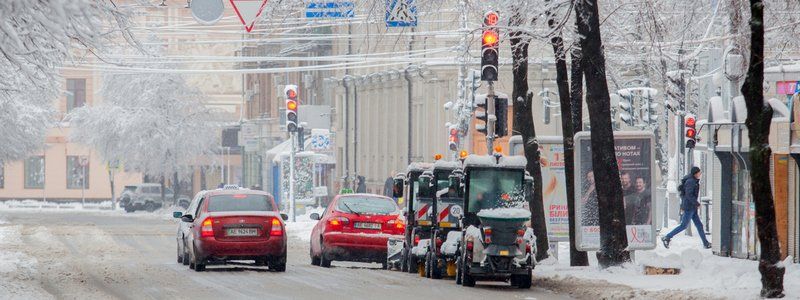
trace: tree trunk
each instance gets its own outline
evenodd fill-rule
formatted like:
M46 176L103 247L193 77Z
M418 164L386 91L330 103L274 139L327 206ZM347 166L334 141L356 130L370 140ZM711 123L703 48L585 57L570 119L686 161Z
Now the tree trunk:
M112 210L116 210L118 202L117 203L117 198L115 194L115 188L113 170L109 165L108 171L110 186L112 205Z
M173 205L178 205L179 192L180 188L180 184L177 171L176 173L175 171L173 174Z
M205 166L201 166L200 169L200 188L201 190L205 190L207 189L206 174L206 168Z
M556 80L558 88L563 136L563 142L565 169L565 183L567 199L570 246L570 266L588 266L588 258L586 252L577 250L575 240L574 203L575 199L574 182L574 120L572 100L571 94L578 94L578 102L577 107L581 109L582 83L582 71L580 70L579 55L572 53L573 65L573 86L570 86L567 70L565 50L562 36L559 31L551 40L554 52L556 71ZM555 26L555 21L552 15L548 19L548 26L553 30ZM577 91L574 91L576 81L577 83ZM573 89L572 93L569 89Z
M750 144L750 158L751 162L750 175L752 194L756 210L756 223L761 252L759 262L759 268L762 283L761 296L768 298L783 298L783 280L785 268L777 266L781 257L776 226L776 217L770 181L770 167L771 151L768 140L773 110L770 105L764 102L763 91L763 79L764 26L763 11L764 6L761 0L750 0L751 18L750 24L751 34L751 47L749 65L745 81L741 89L745 99L748 112L746 122Z
M534 179L533 197L528 201L532 216L531 223L536 239L536 260L540 261L548 257L549 243L546 226L543 199L539 145L536 139L535 127L531 108L532 104L532 93L529 93L528 78L528 50L530 38L520 31L510 32L510 41L512 49L512 62L513 85L512 100L514 104L514 114L512 135L521 135L524 147L524 151L527 162L526 169ZM516 27L523 26L525 13L515 12L510 21L510 27Z
M597 254L599 264L603 267L615 266L630 261L630 254L626 249L628 245L626 236L623 195L615 153L613 133L610 110L610 98L606 79L605 64L601 35L599 26L598 5L597 0L576 0L576 14L580 19L578 29L579 35L584 37L581 41L581 47L583 54L582 64L586 80L587 94L591 132L592 166L595 178L602 178L605 184L596 185L598 201L601 246Z
M161 174L160 179L161 199L161 203L164 203L166 198L165 193L166 193L165 188L165 176Z

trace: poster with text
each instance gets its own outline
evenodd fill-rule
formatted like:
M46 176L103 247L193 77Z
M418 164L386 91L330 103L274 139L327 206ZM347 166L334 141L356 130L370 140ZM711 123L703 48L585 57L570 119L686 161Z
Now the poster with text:
M554 141L540 140L540 149L542 172L543 198L547 231L549 241L553 242L560 241L569 241L569 218L567 206L566 185L564 163L564 151L560 136Z
M654 137L652 133L644 132L615 132L615 147L619 178L622 186L628 247L631 250L646 250L655 248L656 242L654 219L655 209L652 193L655 187L654 181ZM595 178L592 166L592 154L591 141L588 132L581 132L575 136L575 145L576 175L575 182L576 204L576 229L577 249L584 251L593 251L600 249L599 209L596 188L596 184L603 184L603 178Z

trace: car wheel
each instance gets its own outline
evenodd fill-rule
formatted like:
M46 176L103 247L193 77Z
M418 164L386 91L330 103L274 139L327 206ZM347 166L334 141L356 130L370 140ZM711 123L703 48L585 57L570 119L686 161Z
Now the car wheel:
M155 204L152 202L146 202L143 208L148 212L154 212L155 210Z
M408 272L408 265L407 260L406 249L401 250L400 268L401 272Z
M389 264L388 259L387 259L382 262L381 261L382 267L383 270L388 270L389 268Z
M189 254L184 252L182 261L183 263L183 265L189 265L190 263Z
M443 277L442 274L442 270L439 266L438 259L435 255L431 255L431 268L430 270L432 279L440 279Z
M330 268L331 266L331 261L326 254L325 249L323 244L321 242L320 266L324 268Z
M311 262L311 264L315 266L319 266L320 264L320 258L315 256L314 255L312 250L309 251Z
M410 251L408 252L407 253L407 260L406 258L408 265L408 273L417 273L418 271L417 267L418 263L417 264L417 259L411 255Z
M267 264L267 259L266 257L262 257L260 258L256 258L255 261L255 265L258 266L266 266Z
M424 264L424 274L426 278L431 278L432 272L431 254L430 251L427 255L426 253Z
M125 205L124 208L125 212L127 213L131 213L135 211L135 209L132 204L128 203L130 204Z
M286 255L285 253L279 258L269 262L269 269L276 272L285 272L286 268Z
M461 285L462 284L461 271L461 267L460 256L457 256L456 259L456 271L455 280L457 285Z
M530 289L532 285L532 275L530 269L526 275L516 275L516 282L515 286L520 289ZM512 279L512 283L514 283L513 277Z
M202 260L203 259L198 259L196 255L196 248L194 248L192 252L192 262L190 265L190 269L193 264L195 272L201 272L205 270L205 265Z
M475 285L475 280L469 273L467 263L466 263L462 261L461 268L461 280L462 286L469 287L474 287Z
M180 243L176 243L177 245L177 263L183 263L183 254L181 250Z

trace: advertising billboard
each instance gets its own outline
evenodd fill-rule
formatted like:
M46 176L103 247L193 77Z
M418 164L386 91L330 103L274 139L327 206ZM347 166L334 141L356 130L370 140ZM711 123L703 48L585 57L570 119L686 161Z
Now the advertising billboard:
M614 140L617 160L624 201L626 230L629 250L645 250L654 249L656 245L656 239L654 219L655 209L652 192L656 186L653 181L655 177L654 146L654 133L645 131L627 132L615 132ZM594 251L600 249L600 236L598 202L595 188L597 183L602 184L602 178L595 178L592 166L592 152L589 132L581 132L575 135L575 156L576 230L577 249L584 251Z

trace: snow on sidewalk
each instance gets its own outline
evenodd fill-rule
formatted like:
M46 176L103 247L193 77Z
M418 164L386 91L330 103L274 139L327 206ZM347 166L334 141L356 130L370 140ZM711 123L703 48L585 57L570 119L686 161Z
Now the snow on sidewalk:
M635 262L619 267L614 267L603 270L598 269L594 252L589 253L590 267L569 267L569 251L567 243L559 243L559 260L551 259L541 262L536 268L534 276L549 280L573 282L577 279L596 281L603 281L614 284L627 286L637 290L653 292L658 291L669 292L677 298L691 298L718 297L728 299L758 299L761 286L757 261L724 257L713 255L710 249L702 249L701 240L696 236L691 237L680 234L673 239L669 249L665 249L660 243L656 249L648 251L635 251ZM800 299L800 265L792 263L788 257L785 264L786 272L784 283L787 299ZM681 267L681 275L644 275L644 265L663 267ZM639 296L632 296L632 298L644 298Z

